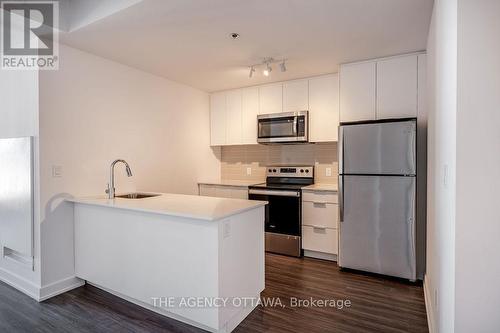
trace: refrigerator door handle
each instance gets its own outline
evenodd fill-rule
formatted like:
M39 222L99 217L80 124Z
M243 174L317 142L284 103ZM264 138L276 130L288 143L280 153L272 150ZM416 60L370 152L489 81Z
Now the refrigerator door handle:
M343 162L344 164L343 157L344 153L343 138L343 126L340 126L339 130L338 147L338 152L339 170L339 174L343 175Z
M342 222L344 221L344 202L343 175L339 175L339 217L339 221Z

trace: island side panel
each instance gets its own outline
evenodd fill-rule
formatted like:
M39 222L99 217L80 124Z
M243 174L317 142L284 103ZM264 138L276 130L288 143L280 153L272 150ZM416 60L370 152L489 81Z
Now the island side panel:
M89 282L151 306L155 297L218 297L218 222L181 218L171 216L81 204L75 204L75 266L77 276ZM197 309L182 307L168 308L162 307L154 310L206 329L216 330L219 326L218 309L212 308Z
M219 232L220 244L219 251L220 297L226 298L258 298L265 287L265 253L264 230L265 207L262 206L240 214L234 215L219 222ZM256 304L247 301L246 307L243 301L240 306L229 306L220 309L220 322L228 332L232 330L252 311ZM239 301L236 299L234 305L239 305ZM230 300L227 305L233 305Z

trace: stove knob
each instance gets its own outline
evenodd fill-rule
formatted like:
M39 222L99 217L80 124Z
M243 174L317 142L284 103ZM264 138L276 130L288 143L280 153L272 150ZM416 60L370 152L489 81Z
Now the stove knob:
M309 170L307 169L304 171L307 173L309 173Z
M275 169L273 169L273 172L276 173L278 171Z
M268 172L272 172L272 169L269 169Z
M304 171L304 169L301 169L300 172L303 173Z

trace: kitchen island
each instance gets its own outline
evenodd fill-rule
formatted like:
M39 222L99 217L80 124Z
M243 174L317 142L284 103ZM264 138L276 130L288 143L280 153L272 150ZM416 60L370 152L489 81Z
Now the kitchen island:
M93 197L69 199L74 205L75 237L75 275L98 287L125 299L161 314L213 332L230 332L254 309L264 285L264 207L267 202L173 194L158 194L157 196L139 199Z

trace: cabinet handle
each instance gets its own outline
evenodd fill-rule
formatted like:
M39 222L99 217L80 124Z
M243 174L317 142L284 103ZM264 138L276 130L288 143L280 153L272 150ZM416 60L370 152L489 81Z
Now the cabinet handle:
M326 230L327 228L326 226L316 225L311 226L315 229Z
M316 205L325 205L329 202L326 202L314 201L313 204Z

